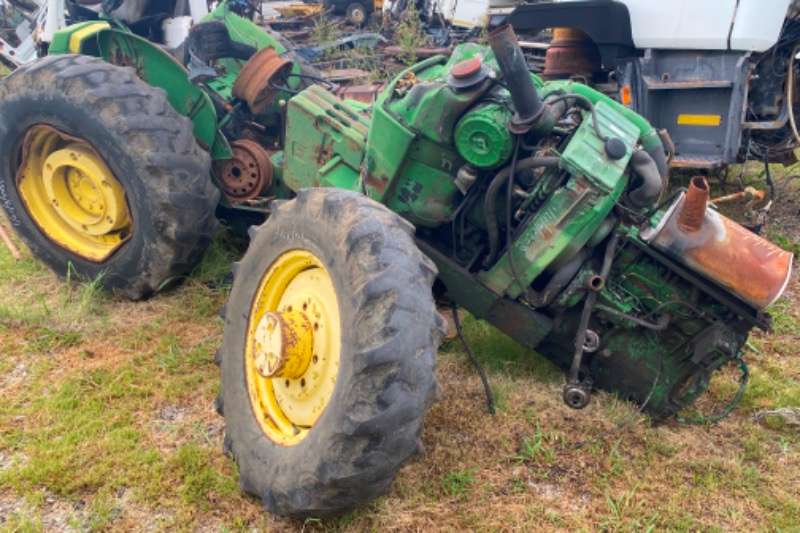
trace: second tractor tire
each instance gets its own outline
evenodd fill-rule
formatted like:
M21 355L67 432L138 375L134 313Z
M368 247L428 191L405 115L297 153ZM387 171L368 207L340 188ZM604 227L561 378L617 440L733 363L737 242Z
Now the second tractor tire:
M220 194L210 179L210 155L199 146L193 135L192 122L171 107L163 90L149 85L137 77L133 69L116 66L97 58L77 55L53 55L33 62L18 69L0 83L0 202L11 224L35 255L62 276L72 274L84 279L98 279L105 288L132 299L144 298L186 275L201 258L217 226L214 214ZM23 141L27 131L42 124L84 141L101 157L123 188L133 222L129 239L106 260L95 262L75 254L48 239L26 208L16 183Z

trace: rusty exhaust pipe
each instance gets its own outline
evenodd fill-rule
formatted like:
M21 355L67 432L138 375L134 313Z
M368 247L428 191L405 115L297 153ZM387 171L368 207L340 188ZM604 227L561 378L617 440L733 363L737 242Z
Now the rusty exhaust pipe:
M709 185L705 177L701 176L694 176L691 180L683 205L677 219L677 223L680 229L688 233L693 233L698 231L702 228L710 195Z

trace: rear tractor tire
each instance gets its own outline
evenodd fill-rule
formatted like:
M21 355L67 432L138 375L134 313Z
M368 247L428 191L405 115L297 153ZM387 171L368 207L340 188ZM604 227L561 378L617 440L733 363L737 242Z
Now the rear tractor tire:
M61 275L100 281L105 288L132 299L141 299L182 278L200 259L216 227L214 212L220 195L210 178L210 157L194 140L192 122L172 109L163 90L150 86L137 77L132 69L115 66L93 57L56 54L19 68L0 84L0 201L11 223L35 256Z
M225 328L221 356L222 390L218 406L226 418L225 448L238 463L242 490L261 499L268 512L292 516L325 516L344 512L387 492L400 466L420 449L423 416L435 393L435 356L441 336L441 324L431 292L436 266L414 245L413 226L381 205L357 193L331 189L303 189L295 199L280 205L263 226L256 228L249 249L237 268L231 295L226 307Z

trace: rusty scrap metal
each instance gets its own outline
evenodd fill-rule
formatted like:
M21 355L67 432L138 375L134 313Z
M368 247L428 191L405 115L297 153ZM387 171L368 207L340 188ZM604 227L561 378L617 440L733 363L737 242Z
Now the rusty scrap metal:
M279 13L281 17L288 18L292 18L297 17L306 18L318 15L323 12L323 4L292 3L284 6L277 6L273 8Z
M680 229L687 233L692 233L700 230L703 224L705 217L706 208L709 200L709 185L705 177L699 176L691 179L689 188L685 195L685 199L682 207L678 215L677 223Z
M323 72L325 79L331 82L336 83L346 82L354 80L369 78L370 72L357 68L341 68L339 69L330 69Z
M418 59L424 59L439 55L448 55L452 53L452 48L444 47L432 48L422 47L420 48L415 48L413 51ZM408 54L410 52L408 49L398 46L393 45L385 47L380 51L387 56L400 56Z
M597 47L585 33L580 30L569 28L554 28L553 33L553 38L547 49L543 74L546 79L568 78L574 76L581 76L588 79L592 77L593 73L601 69L600 55Z
M747 186L744 190L712 199L711 202L716 205L733 202L740 200L746 200L748 204L754 204L763 201L766 197L766 192L755 188L751 186Z
M272 103L278 92L273 87L279 84L280 80L288 74L292 67L292 62L282 57L272 48L264 48L251 57L241 70L233 86L232 93L234 97L245 100L253 113L258 114L263 113Z
M253 199L259 195L271 185L273 177L273 168L268 151L255 141L245 139L241 139L230 143L234 155L231 159L215 162L215 170L223 192L230 201L238 203Z
M793 255L750 231L714 210L707 208L708 196L708 185L704 178L693 178L688 194L682 193L655 229L641 232L643 239L709 278L717 282L757 309L763 309L772 303L781 295L789 280L791 274Z
M384 84L378 83L373 83L371 84L346 86L340 87L336 92L337 96L343 99L348 99L357 101L368 104L372 104L384 86Z

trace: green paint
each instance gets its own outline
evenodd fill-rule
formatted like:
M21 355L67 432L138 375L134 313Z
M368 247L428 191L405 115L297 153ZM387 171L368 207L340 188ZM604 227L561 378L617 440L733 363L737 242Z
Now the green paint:
M624 174L636 143L639 137L639 129L605 101L601 101L594 105L599 129L603 136L609 138L614 137L623 141L627 149L625 156L618 160L609 159L605 152L603 139L598 136L592 124L591 113L586 110L583 114L583 122L562 154L561 166L572 174L585 176L597 188L608 193L617 188L620 178Z
M283 182L293 191L309 187L333 187L354 190L360 189L359 171L365 147L368 124L366 117L319 86L314 85L290 100L287 107L287 125L284 155Z
M569 249L576 251L584 246L607 217L627 186L626 167L638 138L638 128L604 102L599 102L596 107L598 126L604 136L612 135L623 141L627 148L627 156L617 161L609 160L603 149L604 142L597 134L588 112L584 113L584 120L570 140L562 155L560 166L574 176L565 186L555 191L537 212L512 245L513 260L511 265L507 252L492 269L479 275L483 282L497 292L515 298L521 295L532 282ZM515 272L523 286L521 288L515 277Z
M480 105L468 112L458 123L455 130L455 144L462 157L475 166L481 168L495 168L508 160L513 150L513 138L506 125L513 115L507 106L494 103Z
M224 137L218 135L217 115L210 97L199 87L189 81L188 72L175 58L159 47L143 38L122 29L108 28L99 31L83 40L81 44L81 53L100 57L113 64L132 67L142 80L154 86L164 89L171 105L176 111L192 120L194 129L194 134L201 146L210 152L215 159L225 159L231 156L230 147ZM82 23L61 30L54 39L49 54L69 53L69 43L71 36L92 23Z

